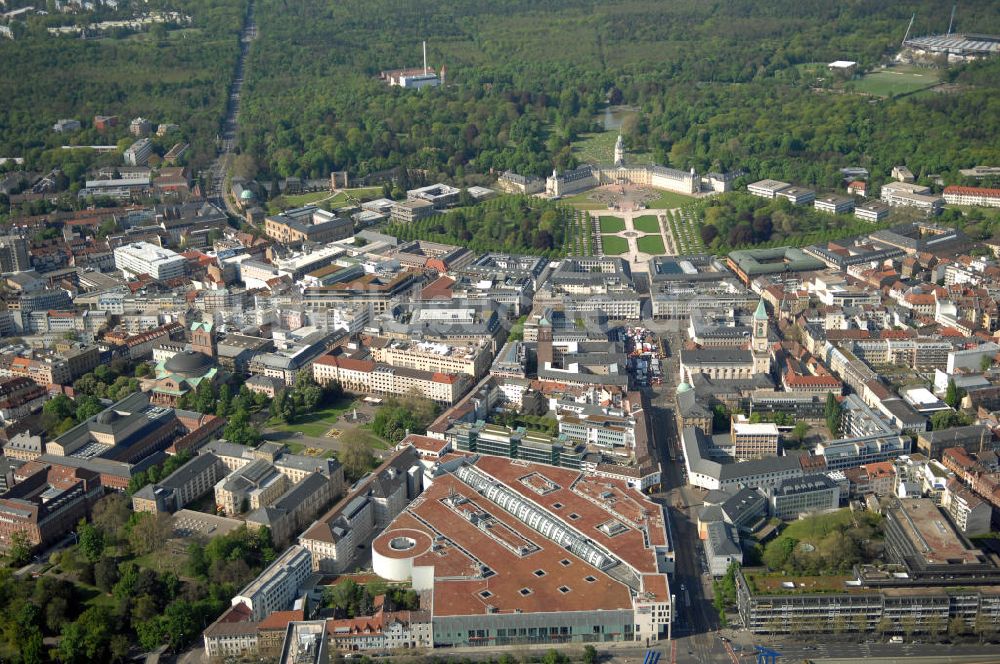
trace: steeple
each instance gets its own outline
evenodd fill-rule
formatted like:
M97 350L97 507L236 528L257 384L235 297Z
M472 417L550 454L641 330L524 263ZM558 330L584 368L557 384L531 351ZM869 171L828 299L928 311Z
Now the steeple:
M753 316L754 320L762 320L767 321L769 317L768 316L763 298L761 298L758 303L757 307Z
M771 358L768 337L769 317L763 299L761 299L753 315L751 349L754 360L754 373L770 373Z

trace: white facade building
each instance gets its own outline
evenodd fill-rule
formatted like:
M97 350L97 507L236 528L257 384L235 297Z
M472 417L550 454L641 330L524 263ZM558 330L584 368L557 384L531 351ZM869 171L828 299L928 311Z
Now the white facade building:
M133 143L123 154L124 163L131 166L142 166L146 165L152 153L152 141L148 138L142 138Z
M163 280L183 276L186 271L186 260L175 252L147 242L137 242L114 249L115 267L130 276L136 276L142 274L147 274L156 279Z
M261 620L273 612L288 610L296 599L299 589L312 572L312 558L310 552L301 546L293 545L287 549L255 579L232 598L232 605L243 604L251 610L253 620Z

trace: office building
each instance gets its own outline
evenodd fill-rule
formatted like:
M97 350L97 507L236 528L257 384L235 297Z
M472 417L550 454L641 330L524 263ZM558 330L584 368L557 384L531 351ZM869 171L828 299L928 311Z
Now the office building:
M817 197L814 201L814 209L833 214L847 214L854 210L855 204L853 197L830 194Z
M300 246L305 242L319 244L332 242L350 237L353 233L353 221L348 217L340 217L336 213L323 210L313 204L285 211L279 214L266 217L264 225L265 234L272 239L289 246Z
M144 137L134 142L123 154L124 164L131 166L145 166L153 152L152 150L153 146L150 139Z
M368 360L361 360L339 355L323 355L313 365L313 379L322 386L337 383L347 391L383 395L404 395L416 390L426 398L449 406L458 401L472 383L469 375L426 371L405 367L397 367Z
M513 429L498 425L478 421L474 424L458 423L445 433L445 440L458 450L506 457L561 467L580 469L583 465L586 447L564 435L553 436L537 431L527 431L523 428Z
M840 487L825 475L817 474L806 477L786 479L777 485L768 489L767 494L771 515L784 520L793 520L801 514L816 511L827 511L837 509L840 503Z
M442 209L456 205L458 202L461 190L455 187L444 184L436 184L406 191L408 200L421 200L431 202L435 209Z
M706 529L707 536L704 541L705 552L710 575L714 577L721 577L726 575L732 563L742 564L743 556L738 537L732 527L727 523L715 521L707 524Z
M795 205L802 205L814 201L816 196L815 191L810 189L794 186L789 186L774 192L774 198L783 198Z
M800 634L819 633L901 635L928 634L939 635L947 631L950 624L959 623L963 631L972 631L977 627L1000 628L1000 585L980 585L964 588L917 585L903 583L870 585L849 576L813 577L804 578L770 575L742 568L736 575L737 605L743 624L753 634Z
M765 179L748 185L747 189L750 194L756 196L769 199L775 198L778 192L782 191L792 186L791 184L785 182L769 179Z
M744 460L775 456L779 453L779 432L776 424L764 422L758 423L751 423L741 414L731 420L731 440L734 447L733 454L736 459Z
M164 280L184 276L187 268L186 258L172 251L147 242L137 242L116 248L114 251L115 267L130 277L146 274L155 279Z
M391 211L392 220L401 223L410 223L430 216L437 213L434 203L428 200L420 199L410 199L405 201L401 201L394 204Z
M27 476L0 494L0 552L7 552L15 542L18 535L23 536L29 547L46 547L58 541L74 528L80 519L86 518L92 505L104 494L98 473L79 468L63 468L45 463L37 463L31 472L23 471Z
M931 194L931 188L907 182L891 182L881 186L880 199L891 207L913 207L928 214L937 214L943 209L944 201L942 197Z
M231 601L232 605L243 604L250 612L250 619L260 621L273 612L288 610L299 595L300 589L312 571L310 553L301 546L294 545L289 547L257 577L241 590Z
M694 427L684 427L680 440L690 485L710 490L717 489L736 489L742 487L758 487L777 486L782 480L801 477L806 474L803 467L806 457L781 456L741 462L727 462L727 453L719 450L702 430Z
M247 526L252 529L261 528L268 528L271 533L272 541L278 544L287 543L316 517L319 512L330 505L333 500L342 494L344 481L342 468L337 463L337 471L330 477L318 472L312 472L303 478L295 481L294 485L270 504L252 511L246 518Z
M238 515L270 505L285 491L289 483L288 478L277 470L268 460L257 459L236 470L218 482L214 488L217 510L227 515Z
M539 193L545 190L545 179L534 176L526 176L515 173L511 171L505 171L498 179L497 186L506 193L517 194L530 194Z

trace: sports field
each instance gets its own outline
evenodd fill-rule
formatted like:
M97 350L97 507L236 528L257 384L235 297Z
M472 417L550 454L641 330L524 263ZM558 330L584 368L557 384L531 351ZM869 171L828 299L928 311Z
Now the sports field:
M888 97L915 92L936 85L939 81L938 74L933 70L921 68L899 66L866 74L859 80L849 82L846 87L855 91L882 97Z
M604 254L609 255L620 255L626 253L628 250L628 243L626 239L611 235L602 235L602 241Z

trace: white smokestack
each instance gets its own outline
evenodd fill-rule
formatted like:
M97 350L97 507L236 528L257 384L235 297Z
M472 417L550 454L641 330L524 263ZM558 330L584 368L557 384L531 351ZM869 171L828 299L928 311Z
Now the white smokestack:
M423 64L424 74L426 75L428 70L427 67L426 43L426 41L423 41Z

